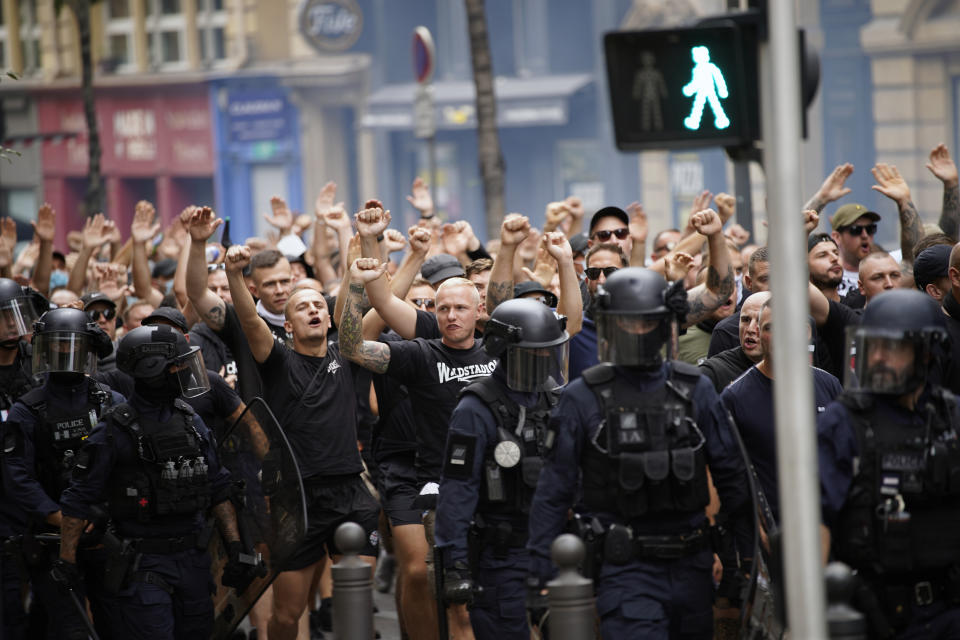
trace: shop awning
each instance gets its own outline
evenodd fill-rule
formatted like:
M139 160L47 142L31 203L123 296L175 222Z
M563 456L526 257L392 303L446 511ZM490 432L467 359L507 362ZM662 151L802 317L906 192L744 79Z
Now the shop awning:
M504 127L551 125L564 125L568 120L570 98L593 81L589 74L577 74L533 77L529 78L501 77L495 78L495 91L497 98L498 125ZM410 83L384 86L370 95L361 122L363 127L400 130L413 128L413 105L417 84ZM476 127L475 100L475 87L472 81L434 82L434 98L438 129L462 129Z

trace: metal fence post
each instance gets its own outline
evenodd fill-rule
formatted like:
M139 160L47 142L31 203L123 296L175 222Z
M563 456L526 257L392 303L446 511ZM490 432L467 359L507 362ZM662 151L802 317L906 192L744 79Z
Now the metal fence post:
M594 628L595 612L592 580L580 575L576 567L584 560L585 550L584 545L580 538L572 534L562 534L552 543L551 552L553 562L559 567L558 576L547 584L550 611L547 622L551 640L590 640L594 638Z
M366 536L364 530L357 523L345 522L338 527L335 534L335 543L343 555L340 562L332 566L333 598L333 629L338 640L370 640L374 637L373 618L372 570L369 564L358 558L358 553L365 547Z

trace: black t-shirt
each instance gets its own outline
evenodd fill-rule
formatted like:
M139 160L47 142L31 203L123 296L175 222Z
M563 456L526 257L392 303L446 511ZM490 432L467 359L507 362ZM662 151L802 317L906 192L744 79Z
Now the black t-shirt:
M776 435L774 425L773 388L772 381L756 368L752 367L724 390L720 396L725 407L729 410L740 433L766 498L775 516L779 519L779 499L777 477ZM811 366L816 413L821 413L842 391L839 381L829 373Z
M219 372L222 367L225 375L237 375L237 369L236 362L230 350L219 336L205 323L200 322L194 325L189 333L189 340L191 344L200 347L204 362L208 369Z
M290 443L299 464L302 478L360 473L362 467L357 441L356 404L354 386L349 364L340 354L336 345L328 342L326 357L321 358L300 354L278 341L274 345L266 361L258 367L264 382L264 398L276 416Z
M827 319L823 326L819 328L819 334L828 351L830 358L830 367L829 372L843 381L844 368L850 360L845 352L846 348L846 327L853 325L859 325L862 311L852 309L844 304L829 300L829 311Z
M248 339L244 333L234 306L230 304L225 304L226 310L223 328L216 332L235 359L238 377L237 390L242 400L248 403L255 397L264 397L263 385L258 367L249 345ZM285 342L289 337L284 328L272 324L264 319L277 341Z
M740 310L739 308L732 315L719 321L713 329L711 336L707 357L711 358L724 351L740 346L739 330Z
M417 458L418 479L422 481L439 481L450 416L456 406L460 390L467 385L491 374L497 362L484 351L479 340L469 349L453 349L443 344L441 340L418 338L414 340L389 343L391 359L386 374L406 384L416 422Z
M373 448L374 458L379 461L395 454L412 452L417 449L414 418L408 391L402 383L387 375L373 374L372 379L377 397L378 419L373 431ZM403 340L399 335L392 331L381 333L380 340L384 342L398 342Z

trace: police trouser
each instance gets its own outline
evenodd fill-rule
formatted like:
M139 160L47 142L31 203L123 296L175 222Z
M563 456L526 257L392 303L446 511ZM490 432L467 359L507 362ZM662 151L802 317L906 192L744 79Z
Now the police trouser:
M89 636L87 624L77 606L68 590L53 579L50 573L52 564L59 552L57 544L44 544L46 553L39 562L26 566L36 606L43 607L46 626L43 637L47 640L86 640ZM108 617L109 605L104 602L100 586L103 565L107 553L102 549L82 549L77 551L77 562L79 570L84 579L82 588L74 592L78 601L85 608L88 598L96 630L103 640L110 638Z
M137 569L128 585L113 598L114 610L112 629L114 637L133 640L181 640L208 638L213 630L214 612L211 596L214 587L210 570L211 562L207 551L192 548L167 554L153 553L141 553Z
M21 588L22 581L17 557L13 552L6 550L6 540L0 539L4 546L0 551L0 581L2 581L3 598L2 603L2 624L0 628L2 639L20 640L24 637L26 624L26 614L23 603Z
M480 552L474 575L476 582L483 590L475 599L469 611L472 629L477 640L530 640L530 631L526 617L525 601L526 593L525 581L528 574L529 554L522 546L508 549L505 554L497 554L490 546Z
M671 560L651 560L634 558L621 565L603 562L597 585L597 612L601 620L601 634L604 639L639 638L654 640L679 639L711 639L713 631L712 610L713 594L712 569L713 555L711 550L705 549L694 554Z

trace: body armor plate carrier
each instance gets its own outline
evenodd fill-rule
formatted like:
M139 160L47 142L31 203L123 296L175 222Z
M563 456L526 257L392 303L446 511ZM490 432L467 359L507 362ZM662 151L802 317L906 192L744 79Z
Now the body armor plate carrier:
M131 435L138 452L138 459L123 462L118 466L110 497L111 515L118 520L133 520L143 523L148 523L160 516L187 516L206 509L210 503L210 486L207 462L200 447L201 437L194 425L194 413L190 406L178 398L175 402L176 410L166 423L146 419L128 404L115 405L107 414L109 422Z
M549 416L553 401L550 393L541 393L538 405L530 410L520 406L507 395L501 384L490 378L484 378L462 389L461 394L475 394L489 407L497 423L497 437L484 452L482 483L477 510L479 514L493 514L512 516L528 514L543 462L542 454Z
M20 400L36 418L34 431L35 453L35 474L46 494L53 500L59 500L60 495L69 486L75 457L87 437L111 404L111 395L93 381L89 379L87 403L76 411L65 411L48 403L44 388L35 388L21 396Z
M583 455L583 487L585 504L593 510L618 514L627 520L650 514L687 513L701 510L709 503L704 438L693 418L692 398L700 375L697 367L674 361L668 364L668 375L664 385L642 393L616 373L613 365L601 364L585 370L582 377L598 398L602 420L589 446L585 447Z

